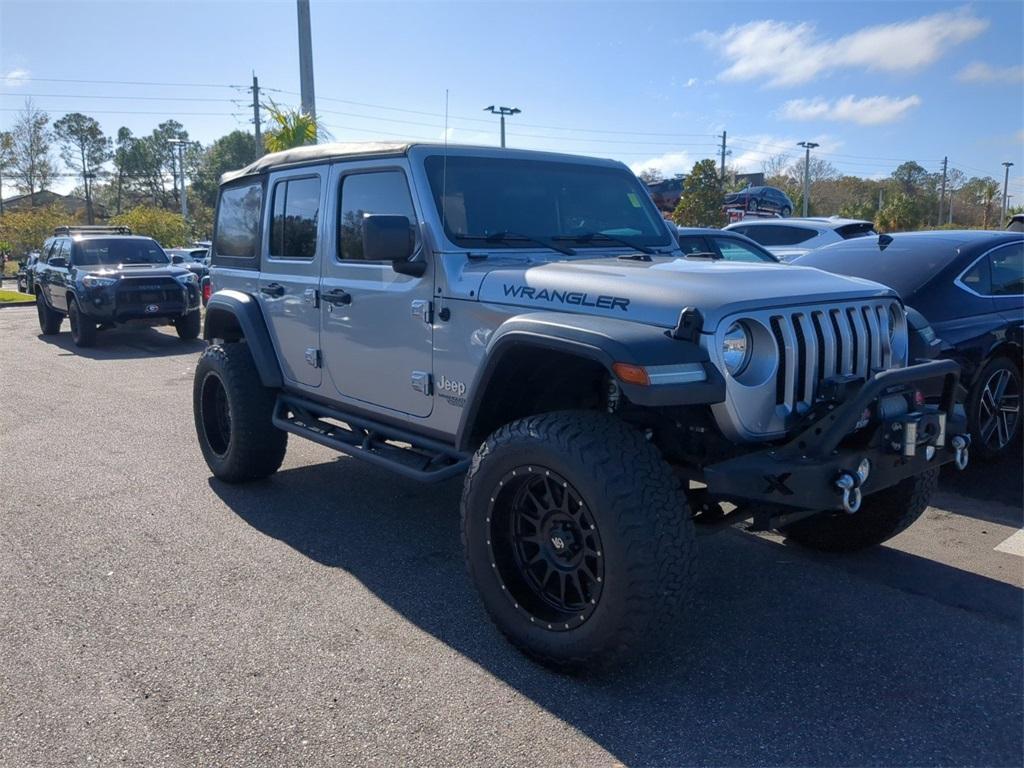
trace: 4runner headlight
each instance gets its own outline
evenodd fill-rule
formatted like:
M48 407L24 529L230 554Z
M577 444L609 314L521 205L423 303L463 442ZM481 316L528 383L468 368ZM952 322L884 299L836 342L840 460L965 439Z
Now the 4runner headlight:
M735 322L728 329L723 339L721 354L726 371L732 376L737 376L743 372L749 362L751 354L751 335L742 322Z
M186 285L193 285L198 283L198 278L196 274L192 272L185 273L187 274L177 276L176 279L180 282Z
M109 277L104 277L91 274L87 274L82 279L83 285L88 288L103 287L110 286L117 282L117 278Z

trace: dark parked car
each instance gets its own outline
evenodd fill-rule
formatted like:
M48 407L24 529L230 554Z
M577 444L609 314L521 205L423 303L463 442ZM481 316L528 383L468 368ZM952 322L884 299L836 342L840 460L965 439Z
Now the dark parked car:
M25 260L21 264L16 276L17 291L27 294L32 294L34 290L34 268L39 258L39 252L33 252L28 254Z
M927 318L943 343L941 356L956 360L962 367L961 381L967 389L966 402L969 428L974 440L972 447L982 458L992 458L1004 452L1019 438L1021 427L1022 333L1024 326L1024 235L1015 232L943 231L908 233L859 238L825 246L798 259L797 264L876 281L894 288L906 304L915 308Z
M793 209L793 204L786 194L777 188L766 186L752 186L739 191L727 194L724 201L726 208L740 208L746 211L757 211L777 213L784 217L791 216Z
M738 233L710 228L677 227L677 236L681 250L687 257L706 258L717 260L752 262L779 262L777 258L764 248L749 238Z

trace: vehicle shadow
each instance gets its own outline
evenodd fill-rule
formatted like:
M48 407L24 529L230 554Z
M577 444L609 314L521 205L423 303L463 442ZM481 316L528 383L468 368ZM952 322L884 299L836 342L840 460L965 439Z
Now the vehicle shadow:
M95 346L84 348L76 347L70 335L66 330L58 334L49 336L38 334L40 340L59 348L66 354L96 360L119 360L150 357L164 357L180 355L196 355L205 348L206 343L200 339L185 341L179 339L172 328L168 328L166 332L150 327L119 327L103 330L98 333Z
M896 589L797 549L735 531L701 539L702 565L697 597L685 623L635 663L594 675L570 678L547 671L516 653L490 624L465 573L459 539L459 481L426 488L348 459L278 472L272 479L247 486L230 486L211 479L212 490L245 522L324 566L345 569L395 611L579 731L628 765L685 765L1014 764L1021 755L1021 591L1010 586L891 549L874 554L905 575ZM959 604L960 596L974 594L998 611L993 617ZM907 600L906 591L931 598ZM945 599L950 586L957 587L953 601Z
M1024 474L1021 469L1024 464L1024 452L1019 440L1017 445L997 461L982 461L974 454L967 469L961 473L951 464L943 468L940 480L940 490L951 491L980 502L996 502L1009 508L1010 520L1003 515L993 516L984 504L972 504L969 510L958 513L1003 524L1020 526L1024 525Z

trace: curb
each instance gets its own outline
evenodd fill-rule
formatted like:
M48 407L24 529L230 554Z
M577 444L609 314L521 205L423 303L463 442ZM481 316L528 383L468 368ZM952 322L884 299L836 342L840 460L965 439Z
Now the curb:
M0 302L0 309L7 307L19 307L32 306L36 303L34 299L27 299L23 301L5 302Z

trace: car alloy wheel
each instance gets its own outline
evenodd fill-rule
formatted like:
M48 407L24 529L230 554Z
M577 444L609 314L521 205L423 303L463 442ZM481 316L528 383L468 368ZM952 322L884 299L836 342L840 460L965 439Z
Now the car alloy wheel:
M995 451L1001 450L1008 445L1016 433L1020 414L1020 380L1010 368L1002 367L995 370L985 383L980 396L978 416L979 438L985 446Z
M540 466L521 466L504 476L492 501L488 517L492 560L505 593L516 608L528 616L531 622L551 630L562 631L577 627L589 618L600 600L604 577L602 545L595 520L578 491L557 473Z

